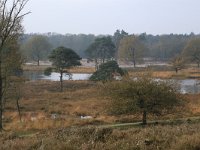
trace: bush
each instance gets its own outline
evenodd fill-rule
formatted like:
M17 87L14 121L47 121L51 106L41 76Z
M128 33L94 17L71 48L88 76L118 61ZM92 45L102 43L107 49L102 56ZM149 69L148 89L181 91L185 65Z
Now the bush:
M52 69L53 68L49 67L44 70L44 75L48 76L51 75Z
M100 65L98 70L95 72L93 74L90 78L90 80L97 81L101 81L112 80L114 79L114 75L116 75L123 76L125 73L118 65L116 61L109 61L105 63Z
M146 124L146 118L149 113L157 115L161 115L162 113L166 113L170 110L172 110L175 106L179 105L182 99L176 92L176 91L171 85L166 82L162 81L157 81L147 78L143 77L132 80L134 79L121 80L123 81L110 82L106 84L103 85L102 90L106 95L106 96L111 98L110 105L108 109L113 114L122 114L141 113L143 116L143 124Z

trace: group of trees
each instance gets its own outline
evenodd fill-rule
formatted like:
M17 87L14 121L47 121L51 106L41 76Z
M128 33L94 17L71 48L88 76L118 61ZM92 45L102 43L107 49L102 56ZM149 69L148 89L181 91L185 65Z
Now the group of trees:
M146 50L148 49L144 47L146 46L142 43L142 41L139 37L132 35L129 36L127 36L122 39L121 39L118 49L118 59L122 61L123 61L127 62L125 61L132 62L135 68L136 65L136 61L139 61L143 56L145 50Z
M44 34L23 34L23 35L20 39L21 46L21 50L25 58L29 61L31 60L36 61L40 58L40 60L45 60L49 57L47 57L51 52L54 49L61 46L69 48L74 50L78 55L82 57L86 57L85 51L92 42L94 42L95 39L103 36L96 36L92 34L87 35L85 34L77 34L79 35L71 34L67 34L65 35L53 33L48 33Z
M158 60L165 60L163 61L169 60L174 56L181 53L181 52L184 48L188 41L190 41L194 36L193 34L187 35L179 34L159 35L154 36L152 35L148 35L144 33L142 35L145 39L145 44L147 48L148 46L148 51L146 54L146 56L154 58Z
M109 37L96 38L94 42L86 49L86 53L89 58L94 60L96 69L100 68L99 67L99 64L104 63L106 59L107 60L108 60L114 57L116 51L114 43L112 41L111 37L107 36Z
M38 66L40 65L40 60L44 60L49 58L47 57L51 51L52 46L51 45L46 37L41 35L36 35L32 37L26 42L26 43L21 46L21 50L24 55L24 56L27 60L31 60L36 61Z
M193 39L189 41L185 47L182 52L182 55L187 61L195 63L199 66L197 67L200 67L200 38L193 38Z
M118 49L118 59L121 60L125 61L134 62L133 63L135 67L136 61L141 60L141 58L148 57L153 58L156 60L166 61L170 62L171 61L172 66L175 68L176 72L184 67L186 63L196 63L199 68L200 62L200 45L200 36L192 34L188 35L178 35L174 34L166 35L156 35L158 36L148 35L144 33L137 36L135 35L127 35L122 38L119 43L120 43Z
M192 63L196 63L199 69L200 65L200 38L192 38L191 40L187 42L186 46L182 49L183 50L178 53L180 54L178 54L173 57L172 56L171 63L172 67L175 69L176 73L179 72L177 71L182 69L187 65L185 64Z
M21 41L21 47L23 54L27 60L34 60L38 62L41 60L46 60L48 55L50 54L52 50L60 46L62 46L73 49L77 54L83 58L93 59L97 68L102 62L111 57L117 60L123 61L127 63L132 62L134 66L140 61L142 61L144 57L148 57L163 61L169 61L176 56L180 54L183 56L183 51L192 39L198 39L199 35L190 34L188 35L179 34L159 35L150 35L143 33L139 35L129 34L123 30L117 30L112 36L105 36L101 35L97 36L90 34L89 35L83 34L74 35L72 34L60 35L62 34L49 33L40 35L36 34L24 34L20 41ZM110 43L112 48L111 47L109 51L105 49L107 43ZM99 48L98 52L94 52L97 50L97 47L105 47L103 48ZM187 60L191 60L191 58L187 58ZM197 63L197 60L195 61L191 61ZM115 47L114 49L113 44Z
M194 62L198 64L198 67L200 62L198 57L199 53L198 42L200 38L199 35L189 34L191 35L176 35L178 34L160 35L155 36L144 33L139 35L129 34L124 31L117 30L114 35L109 37L110 39L106 41L110 41L115 47L107 49L101 47L103 42L100 40L106 40L106 37L100 37L96 38L94 42L86 49L85 53L87 57L94 60L97 68L99 61L104 61L104 57L108 55L107 59L114 58L115 60L122 61L126 63L132 62L135 67L136 63L142 61L144 57L148 57L153 58L156 60L165 61L171 62L172 66L174 67L176 71L180 70L186 62ZM106 49L107 53L104 53Z

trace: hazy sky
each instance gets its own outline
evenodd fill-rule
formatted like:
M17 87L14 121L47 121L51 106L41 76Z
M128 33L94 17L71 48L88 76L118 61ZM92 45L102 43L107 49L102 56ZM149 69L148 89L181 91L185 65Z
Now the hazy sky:
M25 9L33 12L25 17L23 24L24 24L26 33L36 32L38 33L55 32L64 34L67 33L73 33L75 34L82 33L89 34L87 33L98 34L112 34L118 29L123 29L130 33L141 33L145 32L149 34L181 33L200 33L200 0L30 0Z

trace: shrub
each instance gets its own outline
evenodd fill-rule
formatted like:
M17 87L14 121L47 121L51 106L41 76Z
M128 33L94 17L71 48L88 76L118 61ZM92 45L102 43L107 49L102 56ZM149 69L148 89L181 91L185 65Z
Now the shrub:
M48 76L51 75L52 69L53 68L49 67L44 70L44 75Z
M109 109L113 114L128 114L141 112L143 116L142 120L144 125L145 123L146 125L147 115L149 113L159 115L167 112L173 108L181 102L181 97L177 94L175 90L171 85L166 82L162 81L157 81L147 78L143 77L133 80L131 79L113 82L109 82L103 85L102 91L109 97L111 98Z
M125 73L118 65L116 61L109 61L105 63L100 65L98 70L95 72L93 74L90 78L90 80L96 81L100 81L113 80L115 75L123 76Z

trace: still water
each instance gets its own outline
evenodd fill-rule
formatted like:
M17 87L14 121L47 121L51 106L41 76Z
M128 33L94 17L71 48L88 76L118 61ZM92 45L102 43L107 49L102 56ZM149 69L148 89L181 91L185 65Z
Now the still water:
M23 75L25 75L23 76L30 80L44 80L59 81L60 79L60 74L55 72L52 72L51 75L48 76L44 75L44 73L40 71L24 71ZM71 76L70 76L66 74L63 75L63 80L88 80L89 78L92 74L82 73L72 73Z
M191 79L177 80L175 79L172 81L176 82L179 87L179 91L184 94L186 93L190 93L194 94L196 93L200 93L200 80L195 79ZM44 72L35 72L25 71L24 74L25 77L30 80L42 80L59 81L60 79L60 74L55 72L53 72L50 76L46 76L42 73ZM88 80L89 78L92 74L82 73L73 73L71 77L67 75L65 75L63 76L63 80ZM158 81L160 80L159 78Z
M184 94L186 93L190 93L194 94L196 93L200 93L200 80L192 79L185 79L183 80L177 80L177 82L180 86L180 92Z

